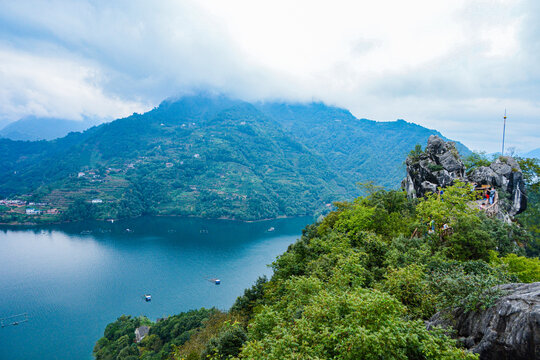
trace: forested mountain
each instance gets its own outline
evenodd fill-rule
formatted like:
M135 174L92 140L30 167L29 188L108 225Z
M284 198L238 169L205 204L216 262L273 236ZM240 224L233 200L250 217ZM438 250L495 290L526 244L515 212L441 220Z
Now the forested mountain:
M430 135L438 135L444 138L439 132L402 120L387 122L380 122L364 119L357 119L348 110L327 106L321 103L301 104L273 103L259 104L261 110L276 120L300 142L318 152L330 165L351 182L359 182L373 181L377 184L389 188L396 188L404 176L404 169L403 160L411 149L417 144L424 144ZM459 142L455 144L462 155L468 155L471 151Z
M23 142L0 139L0 196L40 204L39 210L49 210L49 214L32 214L32 220L50 221L61 216L66 219L130 217L145 214L171 214L217 218L222 217L250 220L274 217L313 214L326 211L331 201L350 198L358 194L355 182L370 180L395 189L403 176L402 162L405 154L417 143L424 143L434 131L402 121L382 123L354 118L348 111L320 104L294 105L279 103L253 104L219 95L195 95L167 101L145 114L136 114L52 141ZM10 208L0 206L3 222L27 220L23 207Z

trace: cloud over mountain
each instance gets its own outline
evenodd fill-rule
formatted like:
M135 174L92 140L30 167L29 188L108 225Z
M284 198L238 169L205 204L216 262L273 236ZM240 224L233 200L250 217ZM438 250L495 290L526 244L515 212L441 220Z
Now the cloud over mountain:
M0 122L6 123L28 115L81 119L85 117L113 118L150 109L165 98L203 89L211 89L247 99L319 100L351 109L356 116L380 120L406 119L441 131L473 148L498 151L504 107L509 110L508 144L524 151L534 148L540 139L540 69L537 65L540 59L540 7L535 1L429 1L425 0L365 2L279 1L163 1L150 3L142 1L98 2L57 0L53 2L26 1L0 2Z

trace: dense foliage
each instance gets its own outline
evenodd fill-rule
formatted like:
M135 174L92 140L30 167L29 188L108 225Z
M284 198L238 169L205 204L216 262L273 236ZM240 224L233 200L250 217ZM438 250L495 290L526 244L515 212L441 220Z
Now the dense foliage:
M318 103L304 104L268 103L258 106L262 111L272 117L293 135L295 139L318 152L330 166L352 183L372 181L388 189L396 189L405 175L403 160L416 144L425 144L430 135L437 135L445 139L440 133L403 120L388 122L380 122L364 119L358 119L346 110ZM455 144L462 156L467 156L471 151L459 142Z
M527 211L518 215L518 219L529 231L533 237L533 241L530 241L527 247L527 254L530 256L540 257L540 161L535 158L519 158L518 161L526 184L528 205Z
M126 360L131 359L157 360L167 358L171 353L174 347L185 343L206 321L220 312L215 309L208 309L203 309L191 311L172 316L154 323L143 317L135 318L123 315L114 322L109 324L106 328L103 337L99 339L94 348L94 355L97 360L120 359ZM138 343L135 342L135 329L142 325L150 327L150 332Z
M325 213L332 201L350 199L359 194L355 182L371 180L390 188L397 188L404 172L401 162L408 149L418 142L424 142L434 131L402 121L383 123L356 119L348 111L319 104L296 105L276 104L252 104L219 96L199 95L166 102L144 115L137 114L52 141L25 142L0 139L0 196L47 204L38 210L58 209L58 213L26 216L24 206L0 211L0 222L42 222L133 217L146 214L196 216L210 218L232 218L246 220ZM100 199L101 203L90 204L93 199Z
M434 196L410 201L403 192L382 190L367 185L369 195L350 202L335 203L336 209L320 221L305 228L302 237L273 263L274 274L271 279L261 278L237 300L228 314L214 314L185 342L172 346L172 357L177 359L476 359L475 355L462 349L440 329L427 331L423 321L438 312L451 316L457 308L469 311L490 307L502 293L495 285L513 281L531 282L540 280L540 259L524 257L524 248L531 239L524 230L487 217L476 208L468 205L473 196L471 187L459 182L445 189L444 199Z

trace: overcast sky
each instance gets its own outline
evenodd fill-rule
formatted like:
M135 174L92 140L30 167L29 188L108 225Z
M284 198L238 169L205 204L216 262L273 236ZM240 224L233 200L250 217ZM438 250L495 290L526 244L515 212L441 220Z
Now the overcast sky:
M540 146L540 1L501 0L485 1L466 0L350 1L281 0L121 1L46 1L0 0L0 126L28 115L49 116L79 120L84 117L110 119L149 110L164 99L199 90L211 89L248 100L273 99L296 101L321 101L349 109L355 116L380 121L402 119L435 129L473 149L491 152L500 151L504 108L508 111L507 144L523 152Z

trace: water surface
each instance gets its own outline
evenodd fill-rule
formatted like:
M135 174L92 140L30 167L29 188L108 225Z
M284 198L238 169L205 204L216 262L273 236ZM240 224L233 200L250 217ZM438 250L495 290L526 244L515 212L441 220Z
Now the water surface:
M162 218L141 218L111 223L89 222L30 228L0 228L0 318L27 312L29 321L18 325L0 328L0 359L91 359L91 351L96 340L102 336L105 326L122 314L145 315L152 319L202 307L229 308L237 297L261 275L271 275L271 269L266 266L300 236L303 226L312 222L312 218L282 219L251 223L211 220L160 217ZM147 303L141 297L146 293L152 294L152 301ZM223 284L217 286L210 282L210 278L219 278Z

